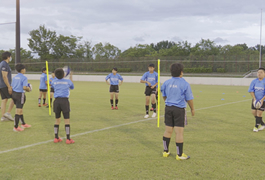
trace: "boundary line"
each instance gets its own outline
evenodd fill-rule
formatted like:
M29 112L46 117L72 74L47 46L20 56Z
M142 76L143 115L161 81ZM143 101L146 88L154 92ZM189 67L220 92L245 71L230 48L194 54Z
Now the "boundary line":
M85 132L72 135L70 136L73 137L74 137L88 134L96 132L98 132L106 130L120 127L128 125L135 124L141 122L143 122L155 119L157 118L147 118L149 119L144 119L127 123L117 125L104 128L100 129L93 130ZM2 151L0 151L0 154L2 154L15 151L32 147L43 144L47 144L48 143L53 142L53 140L47 140L49 141L45 141L28 145L23 146L16 148L11 149ZM227 103L213 106L203 108L195 109L195 112L201 110L209 109L211 108L223 106L227 105L234 104L251 100L252 99L247 99L245 100L239 101ZM159 117L163 117L163 115L162 115ZM65 139L64 137L63 139Z

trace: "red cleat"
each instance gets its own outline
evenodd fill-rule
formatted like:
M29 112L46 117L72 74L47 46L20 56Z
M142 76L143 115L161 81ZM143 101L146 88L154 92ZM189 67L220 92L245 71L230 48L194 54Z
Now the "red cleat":
M155 108L151 108L150 111L153 111L154 109Z
M49 104L44 103L46 104L43 104L43 106L47 106Z
M118 110L118 107L116 105L115 109Z
M16 132L24 131L25 130L19 127L15 128L14 126L13 131Z
M56 137L54 140L54 143L62 142L62 139L60 138L57 139Z
M41 107L41 104L38 104L38 107Z
M21 125L22 130L23 129L32 127L30 126L32 125L25 124L23 125Z
M75 143L75 141L71 139L67 139L66 142L66 144L71 144Z
M114 110L114 107L111 107L112 110Z

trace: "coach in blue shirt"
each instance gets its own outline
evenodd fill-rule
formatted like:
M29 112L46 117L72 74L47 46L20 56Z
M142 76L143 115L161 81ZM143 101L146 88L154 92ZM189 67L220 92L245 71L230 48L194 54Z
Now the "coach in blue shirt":
M191 110L192 117L195 113L193 102L193 97L192 92L190 86L188 82L187 83L183 77L182 79L183 73L183 64L176 63L171 65L170 69L171 71L172 78L164 82L161 88L162 95L165 101L165 123L166 127L163 138L163 142L164 148L163 157L168 157L170 154L169 149L169 145L171 136L174 128L176 136L176 141L177 153L176 160L185 160L191 158L183 153L183 137L184 127L186 124L186 102L188 103Z
M11 100L7 113L6 110L6 106L8 99L12 98L11 76L11 69L9 65L8 65L12 60L11 53L9 52L4 52L3 54L2 52L2 57L3 61L0 64L0 90L2 101L1 106L1 110L2 114L1 121L7 121L9 120L14 121L10 113L14 105L14 103L12 99Z

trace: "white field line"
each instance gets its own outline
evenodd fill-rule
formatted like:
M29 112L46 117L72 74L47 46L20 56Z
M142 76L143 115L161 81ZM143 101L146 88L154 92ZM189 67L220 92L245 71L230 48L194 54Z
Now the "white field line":
M129 125L131 124L135 124L141 122L143 122L155 119L157 118L147 118L149 119L144 119L127 123L117 125L104 128L100 129L93 130L82 133L74 134L76 135L71 135L71 137L74 137L88 134L96 132L98 132L110 129L117 128L123 126ZM0 154L2 154L15 151L32 147L43 144L47 144L48 143L53 142L53 140L49 140L45 141L28 145L15 148L7 150L1 151L0 150ZM217 105L203 108L196 109L196 111L201 110L203 110L218 107L233 104L248 101L252 99L248 99L246 100L245 100L233 102ZM163 117L163 115L160 116Z

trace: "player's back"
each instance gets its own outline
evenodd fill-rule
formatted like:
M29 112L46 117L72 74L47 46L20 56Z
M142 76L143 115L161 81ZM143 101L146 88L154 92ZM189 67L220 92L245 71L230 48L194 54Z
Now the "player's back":
M47 82L47 75L44 73L42 73L40 79L40 84L39 89L47 89L46 80Z
M62 98L68 98L70 94L70 89L74 89L74 86L71 80L67 79L54 79L51 84L54 89L55 92L54 95L55 98L61 97Z

